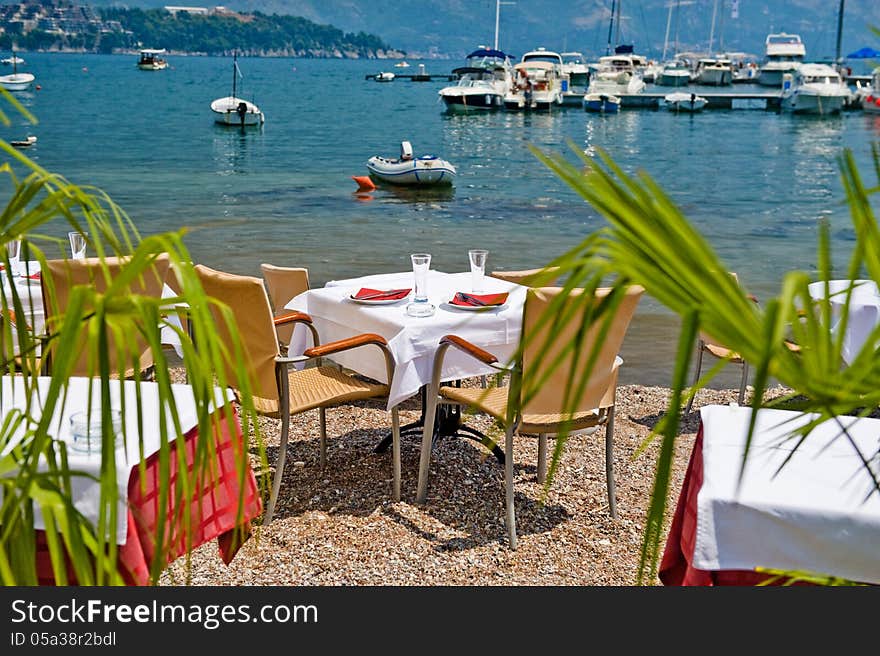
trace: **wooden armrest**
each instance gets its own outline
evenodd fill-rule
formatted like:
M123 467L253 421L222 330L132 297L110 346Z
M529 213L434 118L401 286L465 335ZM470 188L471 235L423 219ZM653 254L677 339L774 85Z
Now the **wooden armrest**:
M489 352L482 349L462 338L455 335L446 335L440 340L440 344L447 344L452 345L484 363L491 365L498 361L496 356Z
M387 347L387 341L379 335L370 333L366 333L349 338L312 347L304 351L302 354L308 357L321 357L342 351L347 350L369 344L374 344L383 347Z
M296 311L293 312L274 318L274 325L279 326L294 322L304 322L312 325L312 319L308 314Z
M7 317L10 323L13 327L17 327L17 319L16 314L14 310L10 308L7 311ZM32 330L31 326L25 322L25 326L28 331Z

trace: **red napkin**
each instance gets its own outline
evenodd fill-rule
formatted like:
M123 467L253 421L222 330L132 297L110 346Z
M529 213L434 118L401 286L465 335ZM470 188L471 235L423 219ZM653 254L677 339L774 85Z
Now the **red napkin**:
M501 305L507 301L508 293L482 294L477 294L457 292L450 302L452 305L456 305L468 307L475 307L482 306L489 307ZM470 299L476 299L482 302L482 305Z
M42 272L38 271L28 276L22 274L21 277L24 278L31 280L40 280L41 278L41 273Z
M353 295L353 298L367 300L397 300L405 298L411 292L411 288L387 290L379 290L367 288L361 288L357 293Z

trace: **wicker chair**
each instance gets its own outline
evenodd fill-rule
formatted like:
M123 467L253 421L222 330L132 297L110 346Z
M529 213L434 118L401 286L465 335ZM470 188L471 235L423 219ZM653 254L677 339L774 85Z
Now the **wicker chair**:
M604 425L606 472L609 507L612 517L616 517L616 506L613 461L614 408L618 369L622 361L617 355L638 302L644 291L642 287L632 286L620 299L612 315L605 314L585 330L580 320L587 304L578 298L584 291L575 288L561 304L553 302L564 290L560 288L533 288L528 291L524 310L522 335L526 342L522 361L511 369L512 381L509 387L487 389L440 386L440 374L446 351L452 346L498 370L496 356L453 334L442 339L434 361L432 382L429 389L421 451L417 501L423 504L426 500L434 421L438 404L456 404L484 412L492 416L505 431L505 463L506 517L511 548L516 548L513 477L513 439L516 434L538 434L538 479L542 481L546 473L547 437L563 430L580 431ZM560 390L566 387L572 370L590 358L600 332L607 326L607 330L588 380L578 399L566 408ZM547 378L512 423L508 418L509 395L523 389L523 382L542 379ZM579 347L565 353L558 367L549 372L548 368L564 345L573 342ZM609 295L609 289L599 289L590 306L596 309ZM558 336L552 344L546 344L551 326ZM578 302L577 311L568 316L564 310Z
M276 318L290 313L284 307L290 300L301 293L309 290L309 281L308 270L304 268L281 267L263 263L260 268ZM285 346L289 345L295 325L293 323L278 326L277 330L279 342Z

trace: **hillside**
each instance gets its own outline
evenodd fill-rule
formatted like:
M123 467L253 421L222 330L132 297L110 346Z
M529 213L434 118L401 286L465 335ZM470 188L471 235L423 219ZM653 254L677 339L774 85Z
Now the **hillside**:
M394 0L226 0L225 5L233 10L299 15L320 24L331 24L347 32L366 32L377 35L392 46L408 51L411 56L444 56L461 57L478 44L493 44L496 0L421 0L417 3ZM515 4L501 5L500 46L517 54L541 44L549 48L580 50L593 56L603 54L607 43L611 0L516 0ZM838 2L831 0L739 0L739 18L731 18L731 0L717 2L725 7L723 25L717 20L715 46L722 31L725 49L762 53L764 38L769 31L797 32L804 38L810 58L822 58L834 55ZM623 0L621 41L634 42L638 51L658 58L662 50L667 21L667 0ZM677 21L680 50L702 49L708 46L714 0L681 0L680 14L670 27L670 42L674 41ZM844 54L870 44L880 46L880 38L871 34L868 25L880 26L880 4L875 0L850 0L846 5L843 45ZM126 0L130 6L163 6L164 0ZM93 0L95 5L119 4L118 0Z

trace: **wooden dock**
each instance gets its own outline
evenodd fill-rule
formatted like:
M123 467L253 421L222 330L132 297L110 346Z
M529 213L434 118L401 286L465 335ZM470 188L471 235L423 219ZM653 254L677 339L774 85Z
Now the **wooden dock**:
M767 91L769 92L699 92L698 95L707 99L706 109L756 109L779 110L781 102L781 92ZM663 101L666 95L679 91L688 93L687 87L670 88L666 92L645 92L637 94L618 94L622 107L631 108L657 109L663 105ZM563 93L563 106L582 107L583 92L574 91Z

